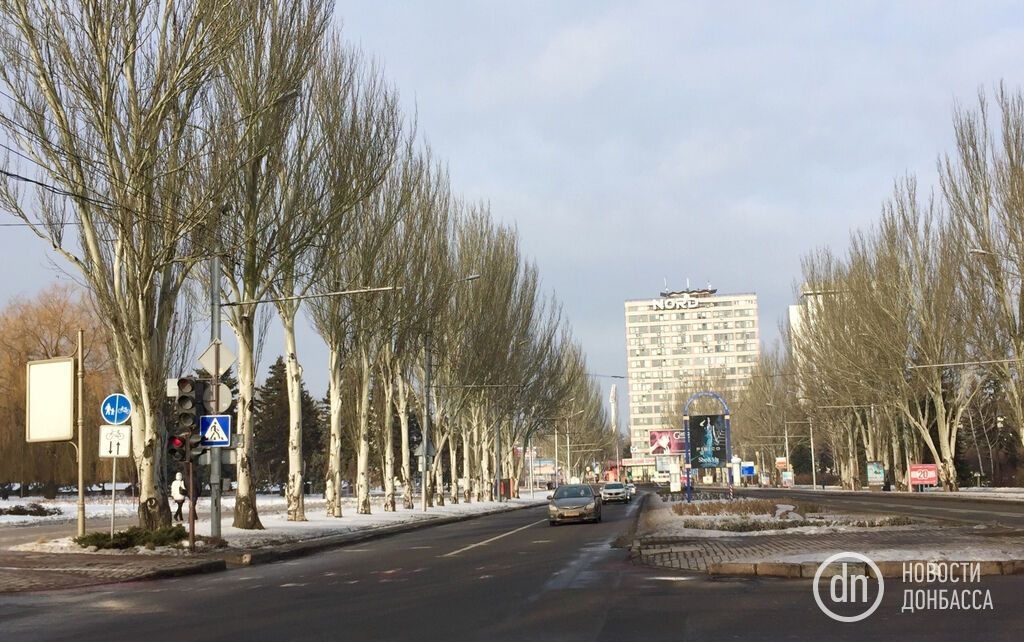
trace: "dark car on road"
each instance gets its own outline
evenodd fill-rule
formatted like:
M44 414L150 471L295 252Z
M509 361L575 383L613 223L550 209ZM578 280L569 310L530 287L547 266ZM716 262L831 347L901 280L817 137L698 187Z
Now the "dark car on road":
M560 485L549 498L549 523L553 526L559 523L569 521L588 521L597 522L601 521L601 499L594 492L591 486L584 484Z

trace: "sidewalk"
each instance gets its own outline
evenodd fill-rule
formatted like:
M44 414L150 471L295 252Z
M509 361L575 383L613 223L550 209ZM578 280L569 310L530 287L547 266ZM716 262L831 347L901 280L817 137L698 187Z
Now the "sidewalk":
M867 528L834 532L790 533L779 531L745 535L725 534L720 536L690 537L673 534L672 521L680 518L670 511L670 504L653 495L644 505L633 546L633 553L641 564L694 572L733 575L765 575L787 577L806 577L806 566L811 569L811 577L818 564L834 553L848 551L864 554L876 562L939 561L981 562L983 574L1024 574L1024 531L1004 527L978 526L950 527L928 524L896 528Z
M168 555L127 553L76 552L66 545L67 537L51 543L59 552L32 550L0 550L0 593L64 589L107 583L161 578L224 570L229 567L263 563L312 554L325 550L411 530L473 519L496 513L545 505L545 494L533 499L527 494L525 498L496 502L463 503L433 508L424 513L418 509L385 513L379 505L373 505L373 515L356 515L354 506L343 506L343 518L327 518L321 502L306 500L307 522L286 522L281 513L270 509L260 515L266 531L244 531L227 527L222 528L230 547L188 554L178 551ZM208 519L196 532L202 534L210 532ZM48 544L26 545L46 549ZM230 523L230 512L225 520Z

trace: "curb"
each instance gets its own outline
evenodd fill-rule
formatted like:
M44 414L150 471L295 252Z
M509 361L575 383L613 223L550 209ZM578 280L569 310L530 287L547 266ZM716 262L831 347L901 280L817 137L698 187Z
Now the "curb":
M796 579L813 579L820 565L818 562L763 562L757 563L735 562L720 562L709 564L707 573L711 576L751 576ZM1024 560L1007 560L1003 561L959 561L951 562L960 565L977 565L982 576L1008 575L1024 575ZM925 565L939 563L952 563L947 560L935 561L917 560L876 562L883 578L899 578L903 576L904 565ZM832 564L822 573L822 577L830 577L843 572L837 564ZM858 573L865 573L864 564L860 563L848 564Z
M651 497L657 497L656 493L644 492L641 502L636 513L636 518L633 525L633 538L629 549L631 561L636 561L642 559L642 538L637 535L639 529L639 525L641 520L648 509L648 505Z
M220 562L228 567L240 567L266 563L306 556L329 550L424 528L462 522L492 515L543 506L546 502L529 505L519 505L507 508L500 508L477 513L432 518L388 526L373 528L336 535L332 535L296 543L294 542L261 548L247 549L221 555Z
M146 572L132 578L127 581L139 581L170 578L223 571L227 569L227 563L223 560L210 560L191 564L186 566L158 569Z

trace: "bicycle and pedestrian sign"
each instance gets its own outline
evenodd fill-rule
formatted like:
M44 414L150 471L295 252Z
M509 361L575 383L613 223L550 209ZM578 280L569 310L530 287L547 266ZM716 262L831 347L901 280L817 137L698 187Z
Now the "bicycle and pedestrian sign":
M101 404L101 416L106 423L112 425L118 425L126 423L131 416L133 408L131 402L128 397L121 393L114 393L106 397Z

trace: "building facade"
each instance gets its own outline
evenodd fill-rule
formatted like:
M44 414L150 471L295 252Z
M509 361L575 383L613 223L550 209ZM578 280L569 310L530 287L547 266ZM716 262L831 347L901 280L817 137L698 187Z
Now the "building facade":
M683 395L710 382L716 382L717 392L730 402L749 383L760 354L757 295L752 293L718 294L716 290L709 288L662 292L660 297L625 301L625 315L631 458L625 462L634 479L667 476L666 466L671 458L679 465L679 458L661 457L656 466L651 431L681 430Z

